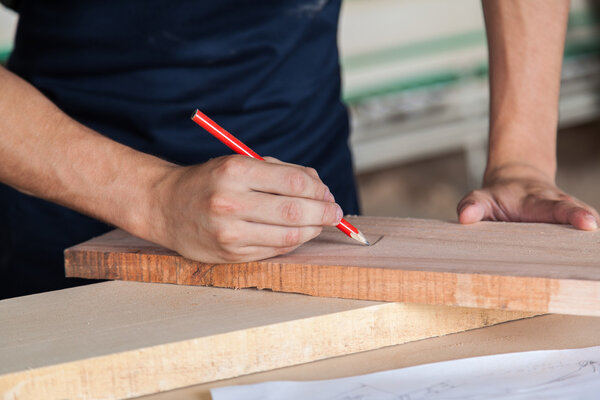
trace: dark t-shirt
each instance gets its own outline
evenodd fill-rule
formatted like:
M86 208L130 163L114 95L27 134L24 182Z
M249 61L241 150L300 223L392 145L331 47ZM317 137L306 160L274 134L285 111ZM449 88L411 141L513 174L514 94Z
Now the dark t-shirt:
M340 97L340 80L336 38L340 0L220 0L216 1L100 0L23 0L19 7L20 17L14 50L8 68L32 83L69 115L106 136L137 149L183 165L205 162L209 158L232 153L226 147L190 121L191 111L199 108L262 155L316 168L346 213L356 213L358 209L348 146L348 116ZM107 225L62 207L21 194L0 184L0 298L69 286L78 282L64 279L62 249L111 229Z

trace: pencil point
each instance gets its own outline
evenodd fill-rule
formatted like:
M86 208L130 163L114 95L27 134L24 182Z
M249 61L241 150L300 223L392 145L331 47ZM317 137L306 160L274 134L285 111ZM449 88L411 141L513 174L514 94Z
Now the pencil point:
M352 233L351 236L354 239L358 241L367 246L370 246L370 244L362 232L358 231L358 233Z

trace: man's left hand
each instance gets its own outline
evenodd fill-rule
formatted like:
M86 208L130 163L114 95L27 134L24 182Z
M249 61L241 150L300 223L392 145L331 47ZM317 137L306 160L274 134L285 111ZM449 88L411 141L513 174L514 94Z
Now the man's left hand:
M567 194L558 188L552 180L533 174L520 174L516 176L497 176L486 179L482 189L473 191L464 197L459 203L457 208L458 218L461 224L469 224L484 220L522 222L538 222L564 224L569 224L578 229L590 231L597 229L600 216L594 208Z

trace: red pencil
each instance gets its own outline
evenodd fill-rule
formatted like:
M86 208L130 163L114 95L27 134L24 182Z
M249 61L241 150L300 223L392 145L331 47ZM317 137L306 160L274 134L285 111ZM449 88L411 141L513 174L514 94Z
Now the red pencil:
M191 119L206 130L231 149L239 154L248 156L260 160L264 160L263 158L215 122L200 111L196 110ZM365 236L354 226L344 219L342 219L336 227L350 237L366 245L370 245Z

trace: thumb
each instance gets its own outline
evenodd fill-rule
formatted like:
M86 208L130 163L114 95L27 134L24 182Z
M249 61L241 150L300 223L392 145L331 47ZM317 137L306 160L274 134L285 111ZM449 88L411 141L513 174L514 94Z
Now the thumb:
M485 216L485 208L483 203L480 198L481 194L476 191L470 193L461 200L458 205L457 208L458 219L461 224L471 224L483 220Z

